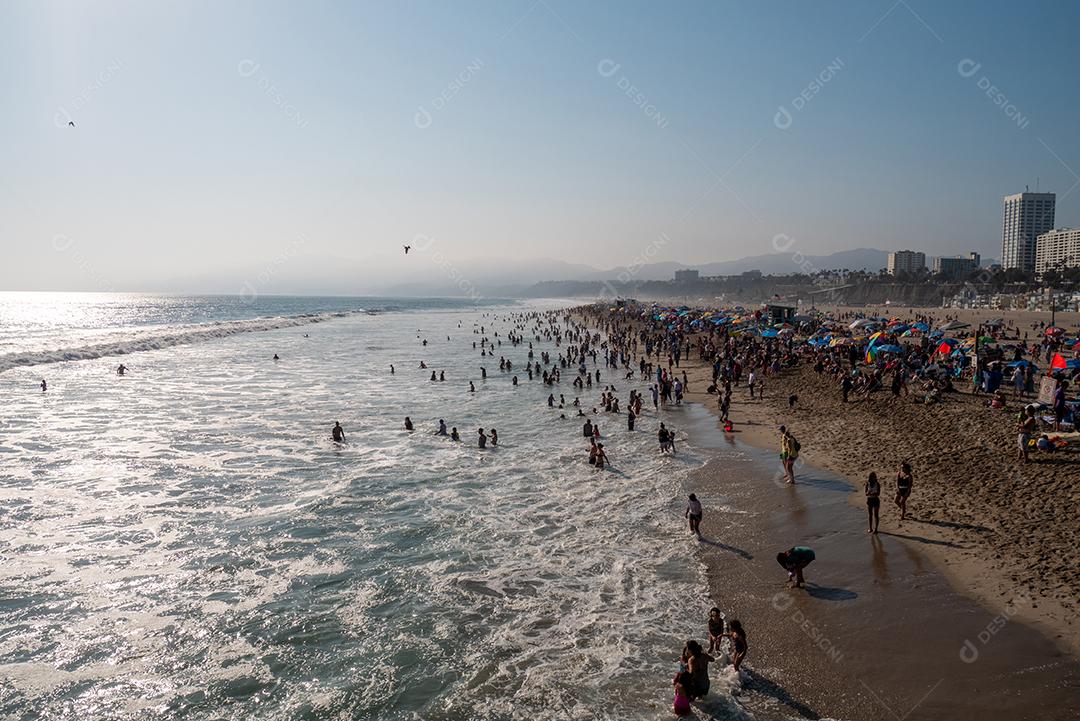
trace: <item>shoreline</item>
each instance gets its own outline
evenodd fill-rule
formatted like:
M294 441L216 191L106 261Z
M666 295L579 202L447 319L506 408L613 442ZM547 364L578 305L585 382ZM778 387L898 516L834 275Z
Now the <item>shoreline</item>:
M1000 536L1001 531L961 518L942 518L941 509L927 507L933 499L948 498L947 493L927 497L929 489L919 476L920 469L916 463L917 486L909 503L909 520L899 528L888 485L896 462L864 462L855 446L872 447L874 430L867 425L844 423L845 419L805 408L803 398L810 392L824 390L813 386L812 370L803 366L766 378L766 401L748 399L745 387L733 392L731 412L739 441L767 451L778 448L777 427L786 422L803 443L796 474L813 470L808 465L835 473L845 479L852 487L847 499L854 515L864 520L866 511L860 486L867 471L876 469L883 483L881 532L918 534L907 542L918 545L958 590L992 609L1006 600L1022 596L1032 600L1021 605L1017 618L1036 627L1070 655L1080 655L1080 624L1074 621L1077 601L1048 596L1047 589L1034 585L1025 588L1014 579L1032 575L1022 559L1009 558L988 544L988 539ZM688 400L702 404L717 416L714 397L700 391L710 381L710 370L695 359L685 364L692 390L685 395ZM893 401L882 391L869 403L881 407ZM800 401L792 412L786 406L788 394L800 394ZM986 456L993 444L981 443L976 450ZM813 415L830 417L827 424L815 425ZM1040 462L1033 462L1027 470L1038 476ZM866 449L866 457L875 452L885 455L884 448ZM1059 589L1067 596L1069 586L1059 581ZM956 515L969 513L970 508L961 508ZM963 398L970 403L979 403L972 397Z
M977 713L979 718L1023 719L1027 708L1070 707L1070 689L1080 685L1080 662L1017 618L1018 603L990 610L958 588L913 541L882 531L876 538L865 533L861 514L851 512L852 484L830 472L804 464L802 481L793 486L778 482L780 472L769 473L770 452L744 439L721 433L717 414L703 403L684 403L683 422L689 442L710 458L687 478L687 489L700 494L706 507L702 542L694 555L705 565L711 599L730 618L740 618L748 630L751 650L744 672L744 689L756 718L771 719L770 706L779 707L775 717L893 719L909 714L922 719L949 719ZM771 557L777 551L795 544L812 545L819 557L807 570L807 590L787 590L784 573Z

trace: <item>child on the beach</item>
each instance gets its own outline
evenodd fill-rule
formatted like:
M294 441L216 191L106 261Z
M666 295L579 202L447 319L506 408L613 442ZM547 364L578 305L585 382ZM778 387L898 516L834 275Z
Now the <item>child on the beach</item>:
M728 623L728 633L726 634L732 643L732 663L737 673L740 670L740 666L746 655L748 648L746 637L746 633L740 621L735 618Z
M688 681L686 678L688 674L684 671L679 671L675 676L673 680L674 693L673 710L675 714L681 716L689 714L691 710L690 701L686 687Z
M719 608L714 607L710 610L707 623L710 643L709 652L711 654L718 649L720 641L725 635L724 631L725 629L724 620Z

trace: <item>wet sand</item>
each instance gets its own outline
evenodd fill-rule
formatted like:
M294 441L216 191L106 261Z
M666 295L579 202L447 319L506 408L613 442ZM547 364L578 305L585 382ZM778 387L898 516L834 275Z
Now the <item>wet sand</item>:
M854 488L839 476L803 465L797 485L783 484L775 455L723 434L710 410L692 403L684 407L681 425L695 445L716 455L687 482L706 507L700 555L708 568L711 597L729 617L741 618L747 630L750 649L744 679L747 705L758 718L923 719L1080 719L1080 663L1041 634L1017 619L1017 608L1031 600L1021 596L988 608L957 592L931 562L920 546L943 542L911 532L867 534L865 509L854 509L848 500ZM787 590L785 572L775 561L776 553L793 545L809 545L818 557L806 570L806 590Z

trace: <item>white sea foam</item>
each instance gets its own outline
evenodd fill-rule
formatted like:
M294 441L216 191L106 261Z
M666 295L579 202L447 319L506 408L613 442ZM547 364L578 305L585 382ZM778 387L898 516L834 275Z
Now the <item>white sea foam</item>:
M120 356L219 339L239 334L303 326L345 316L350 313L334 312L281 317L261 318L176 326L156 327L134 331L125 331L109 340L71 347L11 353L0 355L0 373L21 366L32 366L70 361L89 360L112 356Z
M111 372L113 360L55 364L48 393L26 392L19 372L0 376L0 393L10 400L0 438L6 466L0 477L1 598L0 672L9 667L10 693L0 694L0 716L45 709L58 721L95 716L144 719L353 718L388 719L666 719L676 658L686 638L704 636L707 584L682 520L684 474L705 460L683 444L675 458L656 455L653 439L658 418L649 411L630 434L622 416L597 416L615 472L596 473L587 463L578 420L562 420L545 402L549 390L522 372L527 348L496 348L515 362L521 386L473 347L473 325L493 320L471 310L348 316L313 328L306 339L299 322L273 333L252 333L263 321L243 321L224 343L148 345L139 351L137 374L121 379ZM719 718L746 718L734 695L738 681L717 668L710 707ZM497 426L503 445L482 453L475 447L476 428ZM467 441L458 445L432 434L441 417ZM337 419L346 427L348 444L330 443L329 426ZM636 385L620 377L615 382L621 400ZM596 404L599 388L580 394L586 409ZM449 379L432 383L420 359ZM57 669L45 679L33 679L35 668ZM414 434L401 429L405 414L417 425ZM573 401L568 371L560 390ZM677 411L664 420L681 426Z

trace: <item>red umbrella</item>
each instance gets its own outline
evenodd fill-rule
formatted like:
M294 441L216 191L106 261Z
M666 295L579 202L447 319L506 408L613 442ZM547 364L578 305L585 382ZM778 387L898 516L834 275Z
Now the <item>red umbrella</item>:
M1045 334L1049 336L1052 335L1059 335L1065 332L1061 327L1049 327L1045 329Z

